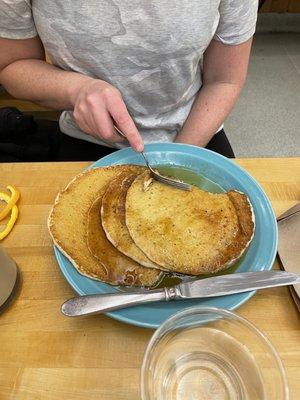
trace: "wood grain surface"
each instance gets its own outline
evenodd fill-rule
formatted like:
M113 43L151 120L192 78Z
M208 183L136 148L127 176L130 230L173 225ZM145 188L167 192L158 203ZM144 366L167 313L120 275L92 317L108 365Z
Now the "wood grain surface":
M57 192L76 174L89 163L29 163L25 164L0 164L0 190L4 190L7 184L14 184L20 189L22 196L19 206L20 217L13 231L1 244L16 261L22 271L22 285L18 298L9 309L0 316L0 400L120 400L139 400L139 374L144 351L153 331L124 324L103 316L95 316L73 319L62 316L60 312L60 304L74 294L60 272L54 257L46 224L47 217ZM287 288L277 288L259 292L236 312L247 318L268 336L278 351L286 368L290 389L290 400L300 399L300 326L298 313ZM300 201L300 158L278 159L241 159L236 161L261 183L272 203L277 215Z

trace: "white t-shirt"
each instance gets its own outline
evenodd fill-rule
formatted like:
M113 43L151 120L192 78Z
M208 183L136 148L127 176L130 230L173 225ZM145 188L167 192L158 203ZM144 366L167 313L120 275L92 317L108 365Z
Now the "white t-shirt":
M204 52L213 38L231 46L244 42L254 34L256 24L258 1L254 0L105 0L91 0L87 1L71 0L0 0L0 37L22 39L39 35L53 64L65 70L75 71L108 82L120 90L127 107L146 143L153 142L169 142L173 140L186 120L196 96L202 85L201 72L201 63ZM60 119L60 127L63 132L71 136L96 142L97 140L83 133L77 126L70 111L64 111Z

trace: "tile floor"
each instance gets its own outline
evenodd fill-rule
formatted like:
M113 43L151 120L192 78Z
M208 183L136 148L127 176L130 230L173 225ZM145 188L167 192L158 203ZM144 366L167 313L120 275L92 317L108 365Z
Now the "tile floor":
M247 81L242 94L232 113L224 125L227 133L234 148L237 157L243 157L300 156L300 33L258 33L254 40Z

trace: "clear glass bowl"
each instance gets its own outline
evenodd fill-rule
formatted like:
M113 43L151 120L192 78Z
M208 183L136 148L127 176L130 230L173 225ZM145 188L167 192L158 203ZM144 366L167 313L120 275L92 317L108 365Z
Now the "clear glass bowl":
M174 315L163 323L154 334L149 343L144 356L141 373L141 400L261 400L285 400L289 399L287 381L283 365L275 349L268 339L253 325L247 320L228 310L213 308L196 307L187 309Z

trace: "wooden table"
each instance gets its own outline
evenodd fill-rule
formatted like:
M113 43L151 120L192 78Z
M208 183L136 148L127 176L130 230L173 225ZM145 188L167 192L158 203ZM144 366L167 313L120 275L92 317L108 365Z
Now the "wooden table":
M0 181L2 190L8 184L13 184L20 188L22 194L18 224L2 244L19 265L23 276L22 288L18 299L0 318L0 400L139 400L139 372L144 351L153 331L124 324L103 316L72 319L61 316L60 304L74 294L62 276L56 263L46 225L46 220L56 194L73 176L84 168L88 163L29 163L25 164L0 164ZM286 368L290 387L291 399L300 399L300 346L299 315L286 287L258 292L249 302L239 308L238 313L251 321L269 337L279 352ZM261 183L271 200L277 215L293 205L300 200L300 158L284 159L243 159L235 161L245 168Z

